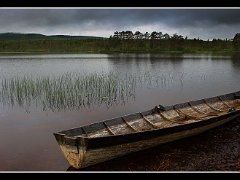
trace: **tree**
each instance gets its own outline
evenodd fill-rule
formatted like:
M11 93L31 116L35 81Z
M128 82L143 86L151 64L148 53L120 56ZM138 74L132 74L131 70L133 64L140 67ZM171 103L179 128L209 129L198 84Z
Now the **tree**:
M134 39L141 39L142 37L142 33L140 31L136 31L134 35Z
M119 32L119 37L120 39L124 39L124 31L120 31L122 32Z
M163 36L164 39L170 39L170 38L169 34L165 33Z
M119 39L119 32L117 31L115 31L113 37L113 38L118 39Z
M133 39L133 32L131 31L127 31L125 32L126 36L126 39Z
M150 37L150 35L147 31L144 35L144 39L149 39Z
M174 35L173 33L172 39L181 40L183 39L183 36L181 35L179 35L175 33Z
M240 33L237 33L234 37L234 39L232 40L236 41L240 41Z
M157 39L157 34L159 34L155 31L153 31L150 36L152 40L153 39Z
M158 39L162 39L163 35L163 33L162 32L158 32L156 35L157 40Z
M234 47L239 50L240 50L240 33L237 33L234 37L233 39Z

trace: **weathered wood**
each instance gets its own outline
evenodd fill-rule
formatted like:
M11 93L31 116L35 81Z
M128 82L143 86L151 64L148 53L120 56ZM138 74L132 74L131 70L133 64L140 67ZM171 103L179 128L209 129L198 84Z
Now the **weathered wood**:
M184 124L184 122L178 121L181 119L182 121L183 117L178 116L181 118L177 119L170 119L165 116L159 111L160 112L158 112L161 117L166 121L172 122L173 123Z
M211 98L184 103L171 106L167 106L146 111L142 113L131 114L120 118L116 118L98 123L94 123L86 126L71 129L59 132L54 134L59 145L65 157L71 166L78 168L86 167L91 165L109 160L129 153L141 150L178 139L198 134L223 124L235 118L240 116L240 102L237 95L232 94L226 94L228 95L219 96ZM229 112L229 108L235 109Z
M199 111L197 108L193 106L189 103L190 107L195 111L201 114L205 114L204 115L203 117L202 115L200 119L212 116L218 116L218 113L206 113L202 111Z
M115 135L115 133L107 126L105 122L103 122L104 125L109 132L110 134Z
M139 132L134 128L122 117L122 119L128 127L134 131L135 132Z
M182 111L180 109L174 108L174 110L178 113L183 115L183 117L184 115L186 119L192 119L195 120L200 118L198 117L197 117L186 114Z
M81 127L81 128L83 132L86 137L88 136L87 132L85 131L83 127Z
M223 100L222 99L220 96L217 96L220 101L226 106L229 108L233 108L230 106Z
M151 122L147 119L146 119L142 113L140 113L140 114L144 120L154 128L158 128L160 127L156 125Z
M191 105L191 103L188 103L191 108L198 113L203 114L207 116L207 113L200 111L198 109Z
M215 111L223 112L222 111L222 110L215 108L208 103L207 104L206 100L204 100L205 104L209 107Z

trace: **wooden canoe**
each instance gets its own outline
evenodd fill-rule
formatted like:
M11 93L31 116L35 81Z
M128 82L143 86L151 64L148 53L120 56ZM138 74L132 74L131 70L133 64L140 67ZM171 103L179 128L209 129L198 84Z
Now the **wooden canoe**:
M57 141L65 157L71 166L78 169L109 160L114 158L145 149L164 143L198 134L223 124L235 118L240 116L240 90L239 92L227 94L210 98L178 104L171 106L162 106L160 105L150 110L104 121L55 133L54 134Z

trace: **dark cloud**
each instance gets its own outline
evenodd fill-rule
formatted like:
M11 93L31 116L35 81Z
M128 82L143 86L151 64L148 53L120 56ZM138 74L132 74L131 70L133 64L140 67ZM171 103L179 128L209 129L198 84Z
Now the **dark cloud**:
M232 37L233 34L239 31L240 23L240 9L0 9L0 31L3 32L9 31L14 32L34 32L50 34L56 33L65 34L63 33L74 34L80 34L85 33L109 36L110 31L120 30L132 30L138 28L149 30L152 26L159 29L151 29L158 31L169 30L169 31L191 36L199 32L199 37L208 38L219 35L219 38Z

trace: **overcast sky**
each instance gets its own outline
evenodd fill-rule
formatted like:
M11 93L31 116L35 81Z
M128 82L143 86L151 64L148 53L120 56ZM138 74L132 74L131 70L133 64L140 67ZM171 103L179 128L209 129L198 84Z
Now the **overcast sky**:
M134 32L138 30L142 32L150 32L155 31L172 34L175 33L192 38L210 39L215 38L232 38L238 32L240 32L240 9L0 9L0 33L7 32L38 33L49 35L59 34L74 35L88 35L108 37L116 31L130 30Z

